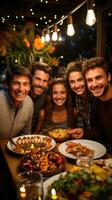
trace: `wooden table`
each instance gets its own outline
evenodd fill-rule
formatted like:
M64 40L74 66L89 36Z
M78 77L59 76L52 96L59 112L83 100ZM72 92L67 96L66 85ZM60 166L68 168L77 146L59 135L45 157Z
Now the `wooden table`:
M14 182L16 183L18 175L18 173L17 168L18 168L21 156L17 155L10 151L7 147L7 140L1 140L0 143L1 148L3 155L4 158L9 169L11 175ZM65 170L67 170L71 171L75 168L76 170L75 161L76 160L70 159L66 159L65 166ZM104 157L105 158L112 157L112 156L106 154Z
M7 147L7 140L2 140L1 142L0 140L0 144L3 156L9 169L9 171L11 175L14 182L16 182L17 176L17 167L19 163L20 157L17 157L17 156L12 153L14 152L10 152Z

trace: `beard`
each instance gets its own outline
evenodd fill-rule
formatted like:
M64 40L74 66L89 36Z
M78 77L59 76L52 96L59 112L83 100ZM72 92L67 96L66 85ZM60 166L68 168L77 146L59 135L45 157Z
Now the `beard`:
M108 83L105 87L103 92L101 96L102 97L107 94L107 93L109 89L109 85Z

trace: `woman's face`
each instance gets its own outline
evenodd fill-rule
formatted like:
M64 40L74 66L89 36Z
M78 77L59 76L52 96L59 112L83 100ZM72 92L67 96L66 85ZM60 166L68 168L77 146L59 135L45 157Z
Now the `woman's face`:
M52 97L53 101L56 105L61 106L66 102L67 98L67 90L63 84L59 83L58 83L54 85L53 84L52 91Z
M80 96L84 96L83 95L86 89L86 83L84 78L82 74L82 72L74 71L70 73L69 78L69 83L72 91L78 95Z

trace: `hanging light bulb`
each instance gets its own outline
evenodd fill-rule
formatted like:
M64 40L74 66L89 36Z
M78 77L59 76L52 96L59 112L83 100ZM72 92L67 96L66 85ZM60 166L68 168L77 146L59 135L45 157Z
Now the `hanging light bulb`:
M45 42L45 38L44 31L42 31L41 42L44 43Z
M50 32L48 28L46 30L45 41L48 42L50 41L50 35L49 34Z
M93 8L93 0L88 0L87 5L88 9L87 12L86 20L86 24L90 26L94 25L96 23L96 19L95 14Z
M58 41L62 41L62 37L60 32L58 39Z
M91 9L90 8L87 12L86 20L86 24L90 26L94 25L96 23L96 19L94 11Z
M68 23L67 28L67 34L68 36L72 36L76 33L75 32L73 25L73 20L71 15L69 15L67 19L68 21L67 25Z
M57 29L57 25L55 23L52 36L52 40L55 41L58 39Z

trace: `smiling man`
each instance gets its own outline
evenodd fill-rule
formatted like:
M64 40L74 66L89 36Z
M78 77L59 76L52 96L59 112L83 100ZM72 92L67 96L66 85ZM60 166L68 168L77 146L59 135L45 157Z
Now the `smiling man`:
M29 93L34 103L34 111L32 125L32 130L33 134L35 132L36 124L38 123L38 119L40 120L42 119L39 119L39 115L40 109L44 107L45 105L46 99L47 97L49 84L52 73L52 69L51 68L48 64L41 62L37 62L32 68L32 81L30 93Z
M100 132L104 143L106 143L108 147L109 145L112 147L112 85L110 81L111 81L111 75L109 72L108 67L104 61L105 60L101 57L95 57L83 62L83 67L85 76L87 83L88 88L91 93L97 98L97 119L99 130Z
M22 67L13 67L11 71L8 71L6 76L7 88L0 91L0 139L3 139L12 137L17 136L21 134L30 134L31 132L31 126L33 111L33 103L31 99L28 95L28 93L30 89L31 79L30 72L25 68L21 66Z

